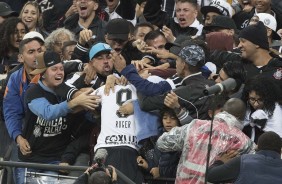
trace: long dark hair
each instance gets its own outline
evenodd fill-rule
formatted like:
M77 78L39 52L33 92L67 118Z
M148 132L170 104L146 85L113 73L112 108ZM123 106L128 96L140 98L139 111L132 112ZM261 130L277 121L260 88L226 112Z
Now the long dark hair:
M281 90L277 84L275 83L274 79L259 76L247 81L247 82L245 87L243 91L242 98L245 103L248 103L249 97L249 93L253 91L263 100L263 105L264 103L263 110L270 116L272 116L275 108L275 104L277 103L281 103Z
M13 47L10 39L12 34L13 35L15 33L15 29L16 29L18 23L22 23L24 25L26 33L28 32L28 28L27 27L22 21L22 20L16 17L11 17L7 19L1 24L0 31L0 43L1 41L0 48L0 54L1 58L6 57L7 57L10 50L14 50L17 51L18 49Z
M243 62L237 61L226 61L228 62L224 63L222 68L225 73L226 73L228 77L233 78L235 79L237 84L235 89L234 90L234 91L238 91L240 89L241 85L245 83L246 77L246 71L242 63Z

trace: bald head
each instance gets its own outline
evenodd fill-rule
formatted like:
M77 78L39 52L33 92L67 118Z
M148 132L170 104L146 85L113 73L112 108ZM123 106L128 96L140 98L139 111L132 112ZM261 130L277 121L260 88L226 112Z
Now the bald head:
M271 150L276 152L280 154L281 154L281 148L282 144L280 136L276 133L271 131L270 132L266 132L261 135L258 139L258 150Z
M107 173L103 171L97 171L93 173L92 173L88 181L88 184L111 184L111 177L107 175Z
M246 112L246 107L243 101L237 98L232 98L230 99L225 103L223 107L223 111L225 111L232 115L241 120L245 118L244 117Z

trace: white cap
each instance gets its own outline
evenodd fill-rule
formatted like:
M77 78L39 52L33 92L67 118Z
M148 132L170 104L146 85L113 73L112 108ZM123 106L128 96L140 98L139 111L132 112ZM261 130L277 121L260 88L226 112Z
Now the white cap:
M25 35L23 38L23 40L31 38L36 38L36 37L43 41L44 43L45 41L45 40L43 36L41 36L43 35L38 32L34 31L31 31L26 34Z
M212 72L210 73L216 74L217 68L215 64L211 62L208 62L204 65Z
M281 38L276 31L277 27L277 22L275 18L275 17L270 14L266 13L258 13L253 16L257 16L259 19L259 21L263 22L264 25L272 30L272 38L275 40L281 40Z
M265 26L273 30L274 31L276 31L277 27L277 22L275 18L270 14L266 13L258 13L255 15L259 17L259 21L263 22Z
M203 14L205 17L207 13L212 12L216 12L221 15L232 17L233 8L231 6L228 2L225 1L227 0L212 0L210 4L207 6L203 6L201 9L202 14Z

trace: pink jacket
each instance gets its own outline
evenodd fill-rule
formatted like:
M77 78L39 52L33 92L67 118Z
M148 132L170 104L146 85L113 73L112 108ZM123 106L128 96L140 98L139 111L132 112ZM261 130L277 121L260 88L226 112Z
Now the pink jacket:
M199 120L197 119L188 124L181 127L175 127L169 132L165 133L158 139L157 144L158 148L162 151L168 152L171 151L182 151L182 152L177 171L175 184L204 184L205 178L206 160L210 128L210 121L206 120ZM243 125L233 116L226 112L221 112L216 115L214 119L213 125L212 146L209 165L211 165L219 154L232 149L240 150L240 154L254 152L255 145L241 130Z

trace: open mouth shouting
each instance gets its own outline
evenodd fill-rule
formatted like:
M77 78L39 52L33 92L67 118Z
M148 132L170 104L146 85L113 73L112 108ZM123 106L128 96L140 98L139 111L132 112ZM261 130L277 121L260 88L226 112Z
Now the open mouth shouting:
M187 22L185 18L178 18L179 24L182 28L183 27L186 26Z

